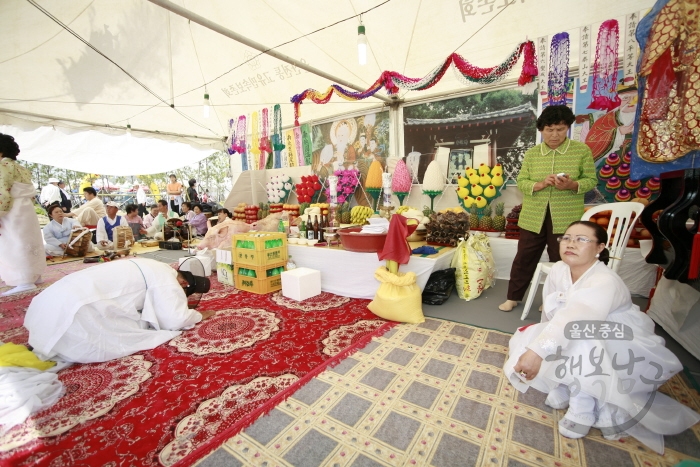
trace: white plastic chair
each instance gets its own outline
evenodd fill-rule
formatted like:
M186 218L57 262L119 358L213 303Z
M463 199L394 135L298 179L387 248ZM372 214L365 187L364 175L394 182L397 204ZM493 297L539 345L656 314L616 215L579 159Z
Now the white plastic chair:
M634 225L638 219L644 207L643 203L633 202L619 202L595 206L584 213L581 220L588 221L593 215L605 211L611 211L610 222L607 228L608 240L606 247L611 255L607 266L615 272L618 271ZM543 274L548 275L554 263L550 262L539 262L531 282L521 318L523 321L528 315L536 294ZM631 221L634 213L635 219ZM615 236L612 235L615 228Z

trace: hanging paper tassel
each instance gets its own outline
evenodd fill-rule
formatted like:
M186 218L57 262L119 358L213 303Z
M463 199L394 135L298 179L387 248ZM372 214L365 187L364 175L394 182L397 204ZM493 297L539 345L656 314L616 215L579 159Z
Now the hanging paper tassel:
M305 161L305 165L309 166L312 165L313 149L311 127L308 123L301 126L304 157Z
M400 89L409 90L425 90L431 88L440 81L449 67L453 65L461 80L479 84L489 84L503 79L515 66L522 55L524 59L521 74L517 82L521 87L532 82L537 75L534 43L530 40L520 44L504 62L493 67L481 68L471 64L458 54L453 53L441 64L435 67L429 74L422 78L411 78L394 71L384 71L378 79L365 91L349 91L336 84L331 85L324 94L313 89L308 89L292 97L290 101L294 104L295 126L299 126L300 106L304 100L310 99L317 104L324 104L330 101L333 94L350 101L365 99L372 96L384 87L389 95L396 95Z
M242 165L242 170L247 172L248 168L248 163L246 151L247 151L246 140L246 115L241 115L238 120L237 127L236 136L236 140L235 145L233 149L241 155Z
M282 140L282 130L281 132L282 125L281 106L277 103L273 108L273 130L272 147L274 154L274 168L282 168L282 158L281 151L285 149L285 146Z
M564 32L553 35L550 52L550 64L548 80L548 101L549 105L566 105L566 96L568 80L569 48L569 34Z
M296 149L297 163L298 166L305 166L305 160L302 139L302 133L300 127L294 127L292 131L294 135L294 141Z
M253 163L250 168L253 170L257 170L259 168L258 163L261 152L259 145L260 139L259 132L259 128L258 113L254 111L251 115L251 133L250 148L249 155L251 155L251 160Z
M617 93L618 56L619 36L619 26L617 20L612 19L605 22L600 26L596 50L596 56L593 68L593 81L591 98L591 102L588 108L607 112L620 106L621 100Z
M233 155L235 151L234 146L236 133L235 128L234 120L230 118L229 123L229 132L228 137L226 143L226 148L229 155Z
M261 114L262 126L262 130L260 142L259 146L261 151L260 160L260 168L266 168L269 155L272 153L272 149L270 140L269 135L269 115L268 108L263 108Z

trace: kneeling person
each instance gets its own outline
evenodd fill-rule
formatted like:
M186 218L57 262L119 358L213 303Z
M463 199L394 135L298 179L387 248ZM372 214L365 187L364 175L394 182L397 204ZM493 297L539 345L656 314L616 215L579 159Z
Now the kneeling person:
M66 217L61 205L55 202L46 209L52 220L42 230L45 243L45 253L49 256L60 256L64 255L68 247L74 230L82 229L81 225L75 220ZM89 241L88 251L93 251L92 243ZM89 231L85 235L92 235Z
M107 361L156 347L179 335L181 331L213 315L214 311L199 313L188 308L188 296L194 293L206 293L209 289L209 280L186 271L177 271L166 264L151 259L130 259L101 264L69 275L53 284L33 299L27 311L24 323L29 332L29 344L46 358L56 358L64 361L86 363Z

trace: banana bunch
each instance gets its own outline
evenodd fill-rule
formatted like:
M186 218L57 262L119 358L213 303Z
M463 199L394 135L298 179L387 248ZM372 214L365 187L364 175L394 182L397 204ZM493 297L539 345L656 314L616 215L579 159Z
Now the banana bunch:
M351 209L351 224L363 225L367 222L365 221L375 213L370 207L366 206L356 206Z
M457 206L457 207L446 208L439 211L440 213L444 214L450 212L452 212L458 214L459 214L465 211L464 210L461 206Z
M410 209L411 209L410 207L406 205L403 205L399 207L396 212L398 214L400 214L409 210Z

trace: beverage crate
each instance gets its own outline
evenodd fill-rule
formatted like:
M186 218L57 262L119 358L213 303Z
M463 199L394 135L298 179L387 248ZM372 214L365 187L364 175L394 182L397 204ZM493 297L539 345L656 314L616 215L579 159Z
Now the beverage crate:
M287 247L286 234L282 232L252 232L250 233L239 234L233 235L232 244L233 250L237 249L258 251L262 251L273 248Z
M239 289L257 294L265 294L276 291L281 290L282 286L281 273L286 270L286 262L280 262L260 267L249 267L245 265L235 264L234 269L234 273L235 287ZM255 271L255 277L238 273L244 269ZM267 274L278 268L278 274L270 276Z
M233 236L232 244L233 262L236 264L258 267L268 265L273 263L286 262L288 258L287 243L286 235L283 233L261 232L256 233L238 234Z
M288 252L285 240L285 246L276 248L271 248L263 251L259 251L246 249L234 248L233 253L233 262L238 266L262 267L274 263L286 262L288 258Z

